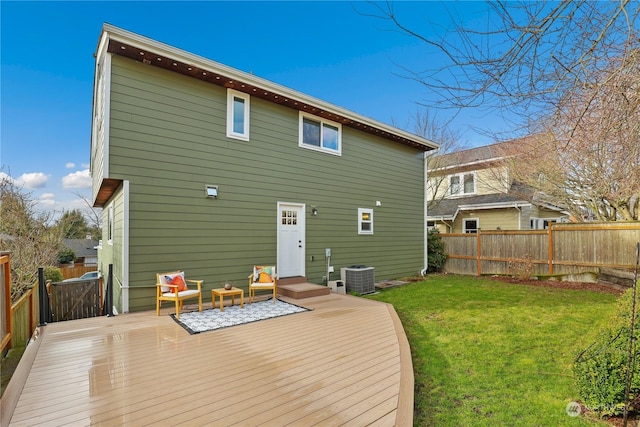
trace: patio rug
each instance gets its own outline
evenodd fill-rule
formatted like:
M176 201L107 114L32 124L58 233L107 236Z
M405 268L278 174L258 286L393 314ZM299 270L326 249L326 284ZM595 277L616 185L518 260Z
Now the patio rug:
M276 299L275 305L272 298L267 300L255 302L250 304L245 303L243 309L239 305L225 306L222 313L219 308L208 309L201 312L196 311L192 312L184 312L180 314L180 319L176 319L175 314L170 315L175 321L191 334L220 329L224 328L258 321L297 313L311 310L302 307Z

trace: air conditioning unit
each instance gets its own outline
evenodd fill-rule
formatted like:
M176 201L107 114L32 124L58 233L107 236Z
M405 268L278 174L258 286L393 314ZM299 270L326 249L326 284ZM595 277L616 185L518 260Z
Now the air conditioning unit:
M346 292L355 292L359 294L367 294L375 292L375 280L374 267L369 267L361 265L355 265L353 266L341 268L341 277L342 281L346 286Z

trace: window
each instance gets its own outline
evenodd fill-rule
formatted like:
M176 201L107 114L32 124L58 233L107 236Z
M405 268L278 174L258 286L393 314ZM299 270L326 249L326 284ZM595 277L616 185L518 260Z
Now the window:
M532 217L530 220L530 227L532 230L539 229L549 229L550 225L550 224L555 223L560 221L560 218L546 218L548 219L538 218Z
M249 141L249 123L250 101L250 95L230 89L227 89L227 137Z
M453 196L472 194L476 193L475 184L475 176L472 172L467 174L453 175L449 177L449 194Z
M300 112L299 137L299 146L302 147L334 154L341 155L341 125L337 123L332 122L313 116L308 115Z
M111 203L108 208L107 232L107 240L108 244L113 245L114 222L114 208L113 203Z
M479 228L479 221L476 217L471 219L464 219L463 222L463 233L477 233Z
M358 234L373 234L373 209L358 208Z

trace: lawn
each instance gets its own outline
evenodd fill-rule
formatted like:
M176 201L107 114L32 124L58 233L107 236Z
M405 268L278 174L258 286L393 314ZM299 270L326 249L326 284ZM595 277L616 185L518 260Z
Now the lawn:
M613 312L617 296L612 294L505 283L487 278L450 275L433 275L424 281L386 290L368 297L392 304L401 319L411 346L415 375L415 410L414 425L419 426L494 426L499 425L550 426L601 425L585 416L569 417L565 409L568 403L578 400L571 368L575 355L594 340L601 326L605 325Z

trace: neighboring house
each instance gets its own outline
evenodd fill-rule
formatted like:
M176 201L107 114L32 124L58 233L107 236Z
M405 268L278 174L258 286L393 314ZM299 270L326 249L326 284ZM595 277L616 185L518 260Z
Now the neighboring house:
M63 239L63 246L74 251L75 255L75 263L92 264L98 264L98 241L93 239L92 240L89 234L86 239Z
M445 233L475 233L478 229L487 230L524 230L548 228L550 222L569 221L569 215L559 207L546 203L541 195L529 187L510 178L508 157L515 155L522 140L511 141L434 156L429 159L428 204L428 227L434 227Z
M246 289L253 265L277 265L279 277L299 277L318 284L340 277L340 268L357 264L375 267L375 278L391 278L417 274L426 266L425 201L426 152L438 147L433 142L266 80L124 30L105 24L97 47L91 152L94 206L103 208L104 229L99 254L99 270L106 276L108 265L113 264L116 308L125 312L152 308L155 303L155 273L183 269L188 278L204 279L205 296L228 280Z

